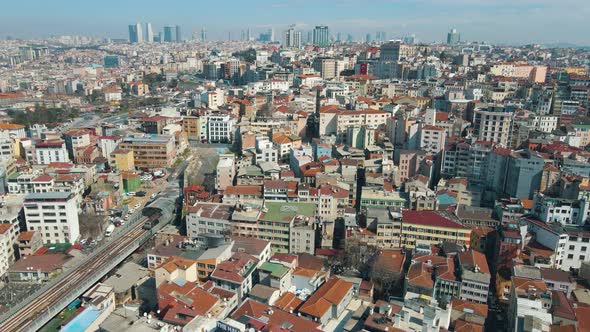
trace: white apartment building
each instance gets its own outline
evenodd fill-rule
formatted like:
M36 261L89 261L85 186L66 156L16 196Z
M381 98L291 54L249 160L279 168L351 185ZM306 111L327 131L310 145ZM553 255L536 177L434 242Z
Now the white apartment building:
M234 121L229 115L223 114L211 114L207 116L207 127L208 141L213 143L226 142L228 143L232 141L233 134L234 130Z
M420 129L420 149L426 151L426 152L435 154L440 152L445 148L446 133L444 129L442 128L430 125L426 125Z
M27 230L40 232L44 243L74 243L79 237L79 223L77 205L75 195L71 193L53 192L45 193L32 193L26 196L24 203L25 218Z
M14 177L10 177L7 182L8 186L8 192L11 194L22 194L37 193L53 191L55 182L53 178L46 174L21 174Z
M13 158L14 144L11 138L0 138L0 160L4 160Z
M14 264L15 258L14 247L19 234L19 230L18 223L0 223L0 277L4 275L8 269L10 265Z
M540 327L535 331L548 331L552 323L552 317L551 310L552 306L551 293L544 281L518 277L512 277L512 283L508 314L510 324L509 331L524 331L527 325L527 320L531 321L536 320L536 324Z
M528 231L535 234L535 238L538 243L554 251L556 253L552 256L551 267L567 271L571 269L579 269L582 262L590 262L590 232L579 231L576 229L566 228L557 223L545 223L536 219L525 218L521 221L526 226Z
M43 165L47 165L54 162L70 162L67 151L65 141L47 141L35 144L35 163Z
M263 162L278 162L279 156L278 150L274 146L272 142L266 137L256 137L256 154L255 152L256 158L256 164Z
M539 130L543 132L550 133L554 130L557 129L559 117L551 115L533 115L529 117L528 123L529 127Z
M118 136L101 136L98 140L98 145L100 148L102 156L108 159L109 163L111 163L113 159L111 155L113 151L117 148L117 145L121 142L122 138Z

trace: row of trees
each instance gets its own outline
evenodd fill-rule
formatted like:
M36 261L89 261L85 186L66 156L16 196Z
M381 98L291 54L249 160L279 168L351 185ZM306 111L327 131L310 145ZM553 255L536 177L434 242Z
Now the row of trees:
M79 113L78 109L49 108L45 105L36 104L32 111L14 110L8 110L7 114L13 119L13 123L19 124L27 126L34 124L42 124L49 125L68 121L69 120L78 117Z

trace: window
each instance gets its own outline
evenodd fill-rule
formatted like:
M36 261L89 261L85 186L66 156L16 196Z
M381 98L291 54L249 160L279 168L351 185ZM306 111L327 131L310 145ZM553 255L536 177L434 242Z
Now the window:
M566 257L569 259L573 259L573 254L570 254Z

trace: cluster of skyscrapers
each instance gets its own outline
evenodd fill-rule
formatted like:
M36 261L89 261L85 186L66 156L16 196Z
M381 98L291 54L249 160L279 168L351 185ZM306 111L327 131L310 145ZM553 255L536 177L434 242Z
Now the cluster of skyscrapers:
M181 29L179 25L173 26L165 26L163 29L163 36L160 32L157 37L154 34L151 23L145 23L145 29L143 29L141 23L136 23L138 24L129 25L129 43L141 43L145 42L149 43L154 42L182 42L182 38Z

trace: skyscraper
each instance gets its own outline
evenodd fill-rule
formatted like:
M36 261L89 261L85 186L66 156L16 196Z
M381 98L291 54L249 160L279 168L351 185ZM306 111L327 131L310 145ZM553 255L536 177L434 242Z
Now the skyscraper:
M141 23L137 23L135 29L137 32L137 41L138 43L142 43L144 41L143 36L143 31Z
M447 35L447 44L454 45L459 43L460 41L460 33L456 30L458 29L453 28Z
M329 30L327 26L316 26L313 31L313 44L320 47L326 47L330 45L329 34Z
M172 42L173 40L173 35L172 37L173 32L173 28L169 26L166 26L163 28L164 32L164 42Z
M130 25L128 26L129 32L129 42L132 43L137 43L137 35L136 26L134 25Z
M203 27L201 30L201 41L204 41L202 42L206 41L207 37L207 32L205 28Z
M151 23L147 23L145 24L146 36L146 42L150 43L154 41L154 35Z
M365 42L367 43L371 43L372 41L371 33L367 33L365 38Z
M249 41L251 40L251 35L250 28L248 28L246 32L246 40Z
M288 47L297 48L301 47L301 31L296 31L294 26L292 26L287 30L285 31L284 35L284 39L283 43L285 47Z
M136 23L138 24L128 26L129 30L129 39L130 43L139 43L143 42L143 37L142 28L140 23Z
M181 29L179 25L177 25L175 26L176 34L176 42L182 42L182 40Z

